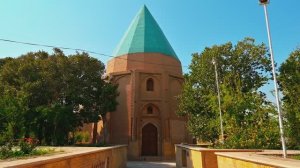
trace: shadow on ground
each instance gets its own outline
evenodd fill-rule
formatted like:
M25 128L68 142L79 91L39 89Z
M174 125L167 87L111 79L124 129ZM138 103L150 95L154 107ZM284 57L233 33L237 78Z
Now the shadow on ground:
M128 161L127 164L127 168L175 168L176 166L177 165L173 162L153 162L137 161Z

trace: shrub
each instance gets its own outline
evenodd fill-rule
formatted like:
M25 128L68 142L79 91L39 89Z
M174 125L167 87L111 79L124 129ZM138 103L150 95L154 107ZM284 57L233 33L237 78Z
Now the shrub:
M76 143L89 142L90 137L89 132L85 131L87 132L75 132L74 137L75 144Z
M0 147L0 159L4 159L9 157L13 155L13 151L12 148L13 144L10 142L9 142L4 145Z
M84 142L89 142L90 138L90 136L89 132L85 131L87 132L83 132L83 138Z
M83 134L82 136L81 132L76 132L74 136L74 139L75 143L81 143L83 139Z
M29 154L36 148L37 144L37 140L30 138L24 138L24 140L21 140L19 143L20 151L21 151L25 154Z

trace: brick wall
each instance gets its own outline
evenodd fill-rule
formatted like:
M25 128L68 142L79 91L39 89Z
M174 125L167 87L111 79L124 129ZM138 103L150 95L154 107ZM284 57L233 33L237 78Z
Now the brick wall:
M127 156L127 146L114 146L116 147L94 148L78 148L78 151L68 152L64 154L60 154L49 156L40 156L40 157L23 160L19 160L11 161L0 163L0 167L21 168L126 168ZM76 150L76 147L72 148Z

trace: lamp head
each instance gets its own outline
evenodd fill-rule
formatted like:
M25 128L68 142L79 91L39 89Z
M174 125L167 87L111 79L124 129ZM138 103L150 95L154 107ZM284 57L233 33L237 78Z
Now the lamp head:
M259 1L261 5L265 5L270 3L270 0L259 0Z

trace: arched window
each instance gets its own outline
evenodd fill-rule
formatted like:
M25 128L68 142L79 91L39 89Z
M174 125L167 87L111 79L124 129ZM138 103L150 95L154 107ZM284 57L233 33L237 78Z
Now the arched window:
M147 114L152 114L153 112L153 107L152 106L148 106L147 109Z
M147 91L153 91L154 89L154 82L152 78L150 78L147 80L146 87Z

